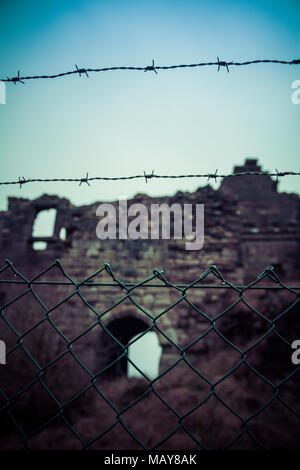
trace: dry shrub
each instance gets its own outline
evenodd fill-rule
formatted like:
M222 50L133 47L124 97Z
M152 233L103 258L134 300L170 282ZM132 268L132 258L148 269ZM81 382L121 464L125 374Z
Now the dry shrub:
M40 432L28 440L28 447L35 449L79 449L86 445L92 449L120 450L149 449L155 447L159 449L199 449L202 445L210 449L221 449L232 443L232 449L257 449L261 446L251 438L256 438L260 444L268 448L293 449L299 447L299 419L276 399L272 401L266 409L262 409L265 403L273 397L273 389L255 375L250 373L249 368L243 363L237 370L222 381L220 378L231 369L233 362L233 355L221 353L206 364L204 373L208 375L213 382L220 380L213 390L215 393L206 400L212 391L210 385L185 365L178 366L155 382L152 386L144 379L125 377L102 383L99 378L95 383L101 394L92 387L84 395L87 409L81 409L79 414L70 416L64 421L63 416L67 416L67 412L49 424ZM5 438L3 448L16 448L20 445L21 435L12 435ZM296 403L296 390L292 386L285 389L284 399L292 406ZM173 411L161 400L159 396L172 407ZM244 430L239 439L233 440ZM113 403L114 409L107 402ZM133 434L140 442L135 441ZM253 415L252 419L245 421Z

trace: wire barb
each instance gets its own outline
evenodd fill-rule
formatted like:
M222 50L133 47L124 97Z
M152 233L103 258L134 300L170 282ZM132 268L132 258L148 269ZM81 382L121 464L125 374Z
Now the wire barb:
M228 63L224 61L220 61L219 58L220 57L217 57L218 71L219 71L221 66L226 67L228 74L229 72L229 70Z
M278 172L277 168L275 169L277 174L276 177L276 182L280 181L279 180L279 177L284 176L284 173L280 172Z
M146 183L148 182L147 180L152 178L156 175L154 175L154 170L152 170L152 173L148 175L147 175L145 171L144 170L144 175Z
M23 84L25 84L20 77L20 72L18 69L18 75L16 77L8 78L7 76L7 81L11 81L12 82L16 85L17 82L19 82Z
M86 74L87 78L89 78L89 76L86 69L84 68L78 68L77 64L75 64L76 70L80 77L81 77L82 74Z
M80 181L79 185L80 187L82 183L87 183L88 186L90 186L89 181L88 183L89 178L88 177L88 173L86 173L86 177L85 178L81 178Z
M27 182L24 177L25 176L22 176L22 180L19 176L19 180L18 180L20 185L20 189L23 187L21 186Z
M217 171L219 170L216 169L214 174L212 174L208 175L207 181L211 180L209 179L214 179L216 183L217 181L217 177L218 179L219 175L217 175Z
M157 75L159 73L157 72L154 64L154 60L152 60L152 65L150 66L145 67L144 72L150 71L154 71Z

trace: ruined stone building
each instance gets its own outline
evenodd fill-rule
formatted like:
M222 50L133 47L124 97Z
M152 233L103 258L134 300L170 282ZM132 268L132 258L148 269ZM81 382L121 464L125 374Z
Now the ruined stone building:
M281 280L291 285L300 283L299 251L300 237L300 199L298 195L277 192L277 182L268 176L244 176L224 178L218 190L214 190L209 184L192 193L179 191L173 196L151 197L140 193L127 203L142 203L148 206L153 203L204 204L204 247L197 251L186 251L184 239L156 240L147 239L129 240L99 240L96 235L97 216L96 210L99 203L78 207L73 205L66 199L46 194L35 200L9 198L8 210L0 214L0 241L1 267L6 258L13 262L16 269L30 280L59 258L64 269L76 282L82 281L108 262L119 281L136 283L152 276L154 268L164 271L163 275L173 285L186 285L193 282L211 265L215 265L225 279L240 286L253 282L271 264ZM138 286L130 297L117 304L127 293L120 287L105 269L89 281L105 284L100 286L81 286L80 293L84 300L77 293L56 307L52 308L76 289L76 285L34 285L34 292L50 311L52 321L68 339L74 338L98 320L96 312L101 316L101 323L125 346L131 338L153 324L152 318L175 303L183 294L174 288ZM232 289L190 289L191 305L184 301L173 306L157 319L159 340L162 347L161 369L180 354L173 343L184 347L208 329L209 324L198 310L212 316L224 310L239 297ZM112 362L121 350L99 324L73 343L73 349L93 373ZM29 328L29 319L42 318L46 312L30 293L9 305L11 295L17 295L22 286L13 283L9 286L0 285L0 301L11 318L15 317L21 332ZM257 319L245 315L240 329L232 308L229 317L221 317L219 321L228 337L242 343L254 338L261 328ZM50 209L57 210L53 235L49 237L33 237L33 225L38 213ZM53 327L42 322L40 332L36 329L31 332L48 344L48 355L57 354L65 345L63 338L53 332ZM264 291L256 291L250 299L255 308L272 313L277 305L284 306L286 299L270 295ZM203 354L210 354L219 343L208 335L190 348L191 361ZM69 281L57 265L36 279L42 281ZM235 167L234 173L262 171L256 160L248 158L243 166ZM2 278L20 279L8 268L1 273ZM215 276L209 275L204 284L223 284ZM111 375L123 369L118 363L108 368ZM35 250L36 242L45 242L45 250ZM163 284L162 280L157 277L149 283ZM241 312L246 307L238 304L235 312ZM12 334L7 330L7 339L9 343ZM61 238L62 228L67 236Z

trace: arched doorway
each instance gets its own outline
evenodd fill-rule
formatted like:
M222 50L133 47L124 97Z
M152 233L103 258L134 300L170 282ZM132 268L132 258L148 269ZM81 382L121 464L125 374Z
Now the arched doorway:
M100 376L106 379L111 379L125 375L134 376L141 375L133 372L134 366L128 367L128 361L126 356L120 357L130 341L148 328L148 324L140 318L133 316L124 316L120 318L113 319L105 325L106 330L101 332L100 340L98 345L97 358L97 367L98 371L105 369ZM128 347L128 355L132 361L138 349L140 355L137 365L140 369L143 362L143 357L141 354L141 349L145 350L144 365L147 364L146 370L149 372L149 358L147 363L147 354L149 357L149 348L155 343L159 349L157 334L148 332L137 341ZM115 337L123 346L123 347L114 339ZM155 355L160 357L157 351ZM155 340L152 339L155 335Z

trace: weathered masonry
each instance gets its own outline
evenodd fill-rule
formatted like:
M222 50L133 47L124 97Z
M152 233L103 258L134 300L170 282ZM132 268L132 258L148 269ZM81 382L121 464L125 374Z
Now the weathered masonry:
M246 284L252 281L267 267L272 265L282 281L298 284L300 277L299 253L300 243L300 199L297 194L277 193L277 183L268 176L244 176L224 179L219 189L214 191L209 185L199 188L195 193L179 192L171 197L151 197L140 193L127 203L142 203L148 206L153 203L205 204L205 237L203 250L186 252L184 240L99 240L96 236L96 209L100 202L87 206L75 207L67 200L57 196L45 195L35 200L9 198L8 211L0 213L0 252L3 265L5 257L12 260L17 268L29 278L40 272L57 258L61 260L65 270L78 281L87 277L105 263L109 263L119 279L134 282L147 278L152 272L154 267L164 271L164 275L174 284L186 284L193 281L211 264L216 265L223 275L233 283ZM128 300L109 311L103 318L103 324L124 344L140 332L148 328L152 321ZM175 342L184 345L207 328L186 305L180 304L161 317L160 328ZM101 328L95 328L73 346L94 372L118 355L118 347ZM52 317L67 337L74 337L95 319L93 313L77 295L52 312ZM179 293L169 289L156 289L139 288L135 299L152 314L157 314L175 301ZM121 294L115 287L107 286L100 289L92 286L81 288L89 304L100 313L112 305ZM211 290L193 291L193 302L200 308L215 312L223 310L232 300L232 293L221 294ZM45 237L34 236L33 231L34 222L38 214L49 209L57 210L53 233ZM47 287L43 289L37 286L36 290L47 306L67 294L64 286ZM24 302L20 302L11 307L18 313L19 321L26 323L29 311L38 316L39 305L34 300L25 298ZM177 354L162 334L158 337L163 350L161 364L167 364ZM203 339L193 351L193 355L210 354L212 340L208 337ZM262 171L256 160L248 158L243 166L235 167L234 172ZM252 300L255 306L259 303L261 308L273 308L270 299L263 295ZM45 273L40 280L63 278L60 271ZM0 303L5 304L11 294L0 286ZM111 375L127 370L125 364L112 367L109 371ZM45 250L35 250L36 242L44 242ZM109 283L109 278L104 275L97 280Z

